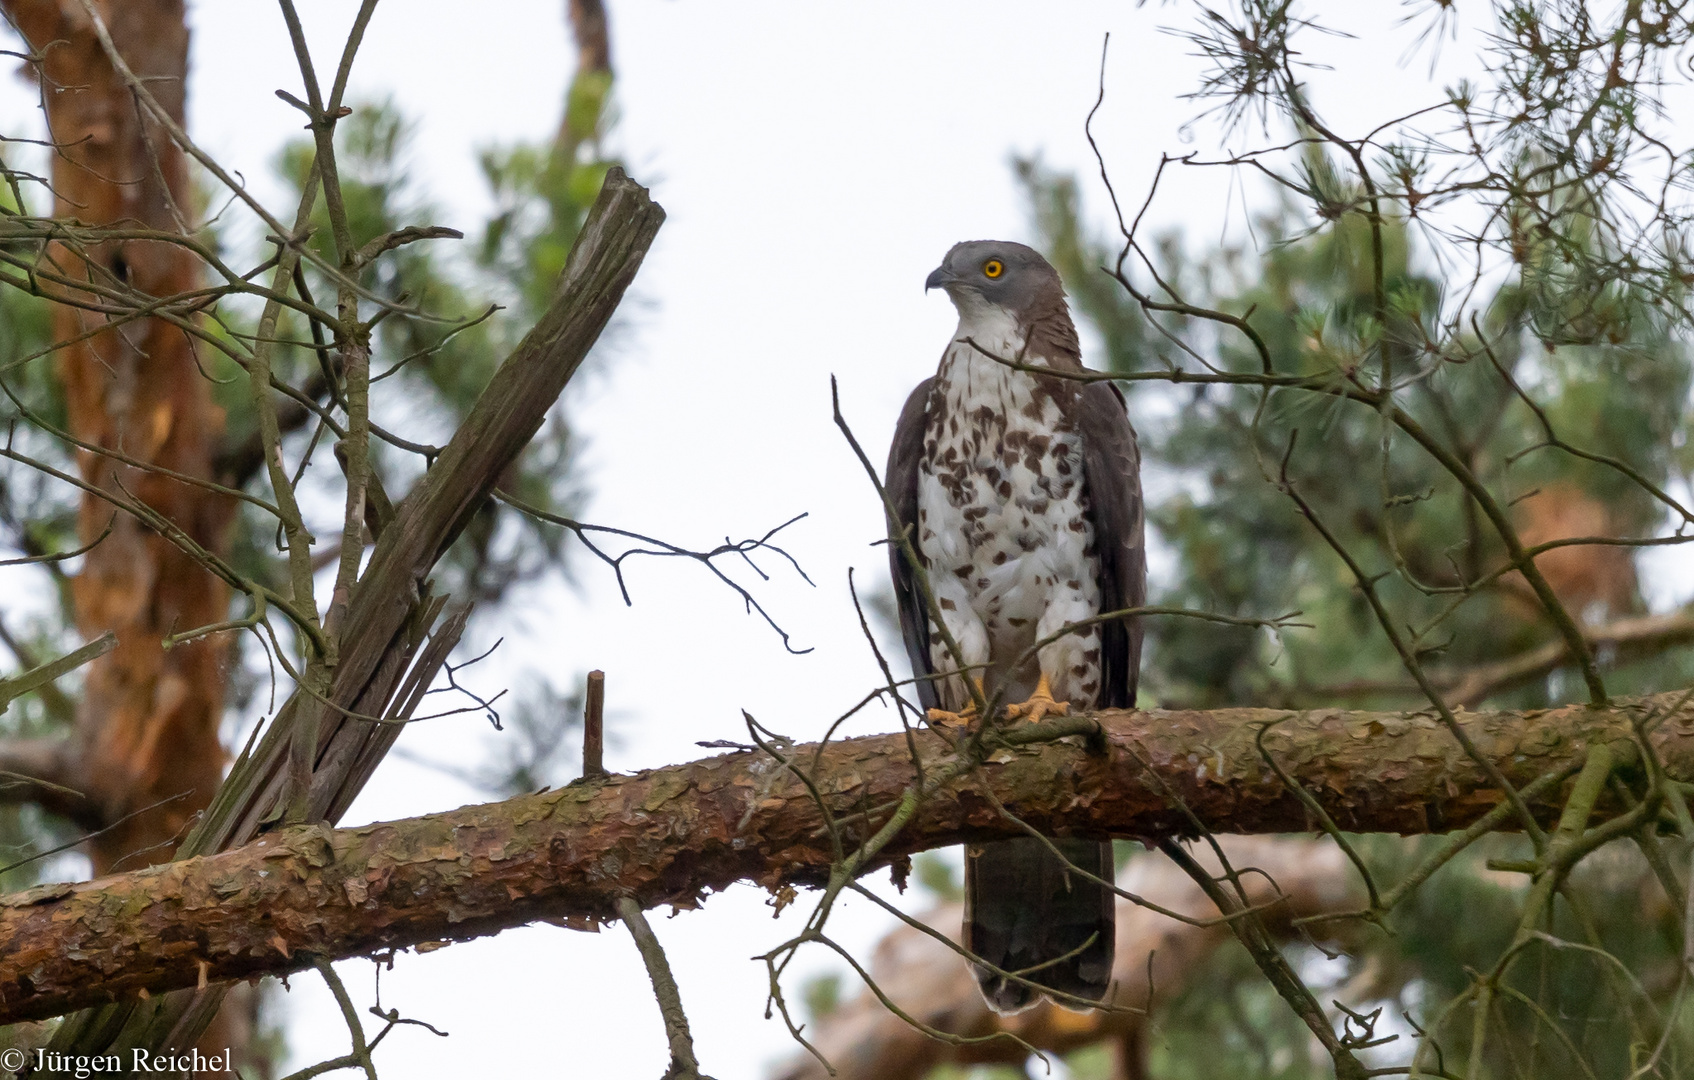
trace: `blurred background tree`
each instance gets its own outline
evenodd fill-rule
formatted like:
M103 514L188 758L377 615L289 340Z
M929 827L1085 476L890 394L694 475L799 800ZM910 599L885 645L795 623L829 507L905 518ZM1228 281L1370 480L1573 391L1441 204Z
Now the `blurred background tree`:
M1240 615L1297 610L1310 625L1273 634L1174 618L1149 624L1142 707L1262 706L1416 708L1424 703L1339 558L1272 481L1294 428L1319 451L1293 461L1293 480L1350 550L1374 553L1373 574L1398 568L1435 589L1474 580L1504 555L1473 503L1428 456L1401 441L1381 470L1381 424L1365 410L1337 408L1312 396L1275 395L1255 424L1262 396L1252 388L1151 384L1130 391L1150 485L1149 522L1175 566L1155 580L1153 602ZM1461 446L1478 475L1515 493L1513 512L1526 545L1573 537L1652 535L1677 523L1663 507L1595 462L1542 449L1542 421L1511 385L1528 386L1563 440L1630 464L1661 488L1686 488L1691 358L1685 334L1637 289L1609 294L1591 330L1549 347L1529 323L1544 314L1527 284L1510 282L1476 305L1496 356L1468 335L1469 362L1442 365L1404 400L1408 412ZM1329 223L1290 200L1254 222L1257 248L1216 248L1191 257L1180 236L1163 237L1159 273L1197 305L1247 316L1272 350L1277 372L1323 373L1372 333L1369 231L1356 215ZM1490 871L1488 860L1527 858L1528 844L1499 837L1456 858L1378 933L1361 935L1343 962L1325 965L1321 951L1295 937L1288 946L1325 983L1376 998L1388 1016L1428 1017L1469 986L1513 928L1526 878ZM1328 1057L1311 1053L1309 1034L1231 941L1151 1019L1146 1075L1173 1080L1216 1076L1219 1053L1240 1064L1230 1075L1290 1079L1332 1075ZM1515 575L1455 605L1453 594L1422 592L1389 573L1378 584L1410 625L1430 628L1422 653L1444 690L1464 686L1469 673L1514 674L1471 690L1464 705L1530 709L1582 698L1581 684L1568 665L1512 665L1554 641L1554 629ZM1077 180L1018 159L1040 247L1062 271L1078 318L1099 336L1098 367L1129 374L1173 364L1177 348L1105 272L1118 253L1080 219ZM1637 975L1660 1008L1669 1007L1682 954L1679 921L1637 853L1616 852L1573 880L1553 933L1606 949ZM1628 1075L1636 1032L1619 1021L1618 983L1593 973L1590 959L1561 955L1520 971L1521 988L1540 1003L1598 1075ZM1647 598L1628 547L1583 546L1558 549L1536 560L1561 598L1598 635L1647 613ZM1411 366L1445 287L1403 217L1387 221L1387 289L1403 327L1387 336ZM1671 612L1639 641L1608 656L1608 685L1624 695L1684 685L1694 679L1687 613ZM1499 1043L1491 1075L1577 1075L1581 1067L1526 1007L1507 1006L1520 1046ZM1396 880L1439 840L1353 837L1385 880ZM1258 356L1231 344L1206 353L1231 370L1256 370ZM1077 1077L1110 1077L1110 1059L1096 1053L1077 1062ZM1333 178L1340 170L1312 148L1309 173ZM1174 326L1194 346L1204 329L1190 319ZM1443 1044L1451 1060L1464 1059L1461 1041Z
M1382 466L1380 422L1307 395L1274 395L1254 425L1262 395L1250 386L1137 387L1136 413L1147 470L1163 497L1149 503L1149 519L1175 559L1158 602L1237 614L1300 609L1316 627L1280 634L1173 619L1149 626L1144 678L1154 699L1167 706L1370 704L1413 708L1421 699L1335 555L1267 476L1277 468L1293 429L1323 446L1290 476L1350 549L1381 548L1383 563L1368 570L1402 569L1427 587L1452 589L1499 562L1504 551L1469 498L1416 446L1397 445ZM1686 339L1638 288L1607 297L1604 325L1565 343L1547 345L1529 330L1536 298L1515 282L1476 305L1491 347L1466 334L1467 361L1443 364L1417 383L1405 406L1420 423L1454 440L1480 478L1507 486L1521 535L1529 545L1566 537L1650 535L1673 520L1646 492L1595 462L1542 449L1542 419L1513 388L1534 387L1536 403L1562 439L1587 451L1629 463L1660 488L1686 482L1690 359ZM1372 334L1370 232L1356 215L1328 224L1289 202L1254 223L1259 249L1224 248L1189 257L1179 236L1163 238L1160 274L1200 306L1245 315L1270 348L1278 372L1320 375L1347 361ZM1041 243L1065 278L1079 320L1099 334L1103 370L1146 373L1175 363L1179 345L1160 334L1106 271L1117 252L1080 223L1076 182L1024 158L1016 162ZM1519 577L1510 574L1456 606L1452 594L1427 594L1393 575L1383 579L1395 609L1421 628L1454 607L1422 649L1439 681L1456 686L1465 673L1522 655L1552 640L1552 631ZM1646 604L1628 547L1586 546L1548 552L1536 560L1565 604L1593 628L1645 613ZM1445 289L1438 270L1423 266L1405 220L1385 222L1386 288L1399 321L1385 336L1404 367L1417 363ZM1678 684L1690 673L1685 652L1656 650L1637 665L1620 655L1610 682L1621 694ZM1568 671L1558 667L1464 703L1532 708L1569 699ZM1227 338L1212 356L1229 370L1255 371L1259 360ZM1200 348L1203 329L1188 319L1170 327ZM1313 175L1337 175L1320 149L1310 150Z
M91 854L95 874L169 858L185 824L207 802L230 752L255 721L271 681L253 636L226 634L175 651L206 653L209 675L171 682L163 634L230 617L226 594L208 620L156 599L181 625L91 621L87 613L125 609L124 578L101 572L46 557L76 550L124 517L80 508L74 490L33 469L0 470L0 547L36 560L33 586L8 578L8 602L0 606L0 639L19 669L33 666L108 628L119 631L119 651L88 668L87 679L111 686L118 661L126 664L116 683L135 698L133 709L85 700L74 679L15 701L0 720L0 893L77 873L49 858L99 829ZM363 269L359 283L373 295L428 313L430 317L383 319L372 335L372 378L400 380L403 413L372 420L421 440L412 451L373 440L373 466L385 491L404 492L423 473L423 457L455 430L494 370L538 318L613 159L602 148L613 118L609 30L600 0L571 0L565 7L578 50L556 137L545 143L486 148L483 165L497 209L469 245L410 244ZM12 449L71 474L80 467L66 444L21 419L24 407L63 430L124 430L120 404L93 394L78 412L67 399L63 367L20 362L75 334L43 297L0 288L0 359L10 395L0 406ZM358 102L336 131L341 188L355 245L435 218L407 169L411 123L389 101ZM565 779L565 748L582 714L574 676L532 674L486 715L517 730L491 742L483 764L448 770L491 794L509 794ZM209 436L199 466L166 456L161 462L256 495L265 487L263 448L245 381L233 364L175 334L171 346L140 355L138 379L163 384L171 363L210 374L204 417L178 412L177 425ZM483 506L438 569L439 590L487 610L539 575L567 572L563 532L492 500ZM174 520L208 522L205 541L251 578L287 593L274 517L206 490L168 483ZM568 516L580 502L584 484L567 420L557 408L500 486L535 507ZM322 407L341 375L326 329L289 311L280 323L276 373ZM149 61L185 63L186 23L180 3L104 12L121 52L141 71ZM286 457L303 463L302 500L338 506L332 436L306 404L285 400L279 411ZM269 1075L280 1054L280 1032L264 1030L257 993L232 996L222 1024L204 1036L208 1053L231 1046L250 1075ZM88 24L61 25L56 5L17 3L6 11L26 38L59 35L78 42L77 60L97 74L53 72L64 83L96 82L103 59ZM198 704L184 710L211 722L178 724L151 772L133 748L158 741L157 712L175 693ZM281 149L276 165L298 198L313 156L306 137ZM201 219L212 189L176 152L184 177L173 197ZM251 337L257 309L234 306L206 325L215 333ZM56 799L4 771L11 765L23 776L56 777L91 799ZM55 177L60 192L120 187L77 166ZM320 199L310 245L334 266L329 219ZM137 273L164 245L134 244L109 258ZM97 768L89 739L126 747L123 770ZM308 261L298 280L311 296L332 297L336 288ZM202 238L216 250L246 241L221 234L213 224ZM340 553L332 543L315 553L316 569L334 567ZM55 134L75 143L79 126L61 114ZM83 198L74 213L98 221L100 201ZM133 551L109 546L117 566L137 567ZM132 163L145 163L140 131L130 131ZM170 198L157 196L161 229L171 227ZM15 184L0 195L9 211L23 210ZM17 1036L38 1042L43 1025L24 1025ZM129 115L128 89L105 77ZM79 704L99 725L78 727ZM164 791L168 815L150 805Z

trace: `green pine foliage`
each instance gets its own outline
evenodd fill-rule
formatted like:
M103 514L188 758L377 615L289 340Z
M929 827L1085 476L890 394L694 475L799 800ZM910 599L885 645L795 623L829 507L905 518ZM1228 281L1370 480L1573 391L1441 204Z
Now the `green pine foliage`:
M1329 705L1424 706L1347 568L1277 485L1284 473L1369 573L1431 671L1454 673L1517 655L1555 638L1520 579L1463 596L1452 589L1503 559L1501 545L1452 476L1367 408L1314 394L1264 393L1257 388L1141 382L1125 386L1142 441L1150 531L1175 568L1154 580L1152 602L1259 618L1297 610L1305 626L1273 632L1176 618L1149 623L1142 706ZM1613 279L1590 287L1578 259L1552 249L1525 255L1526 271L1479 304L1459 362L1437 362L1434 343L1445 283L1403 218L1384 226L1384 284L1391 324L1374 320L1371 236L1362 215L1304 214L1288 203L1254 222L1255 247L1192 252L1174 235L1157 243L1158 273L1191 303L1245 317L1268 345L1276 371L1329 379L1374 368L1379 343L1401 377L1418 376L1399 404L1463 455L1490 488L1510 492L1520 529L1537 504L1581 510L1553 523L1600 522L1587 531L1646 536L1668 526L1664 508L1607 466L1547 447L1542 420L1512 385L1532 394L1560 440L1622 462L1662 489L1686 477L1692 357L1650 290ZM1680 912L1671 910L1637 850L1617 844L1577 868L1547 930L1588 947L1553 948L1514 969L1496 1008L1510 1037L1490 1036L1488 1076L1628 1075L1657 1041L1677 978ZM1491 868L1532 854L1522 838L1494 836L1454 860L1379 927L1336 928L1342 959L1326 966L1310 944L1287 949L1320 1000L1341 996L1352 1008L1384 1007L1380 1030L1403 1038L1366 1056L1377 1066L1405 1062L1413 1023L1427 1024L1497 958L1517 921L1527 876ZM1062 273L1077 316L1102 345L1090 364L1124 374L1197 365L1195 353L1223 371L1258 371L1260 360L1240 335L1197 320L1169 316L1157 328L1109 272L1118 249L1085 226L1075 181L1032 160L1017 161L1041 247ZM1233 942L1154 1016L1148 1044L1150 1075L1165 1080L1229 1076L1292 1080L1333 1075L1329 1059ZM1597 622L1646 610L1631 559L1609 548L1580 548L1571 569L1548 577L1584 619ZM1665 689L1694 681L1694 661L1674 650L1637 663L1607 662L1608 684L1615 694ZM1350 837L1383 882L1405 873L1439 838ZM1582 682L1567 669L1496 694L1489 704L1527 708L1582 699ZM1469 1013L1440 1043L1450 1068L1464 1071ZM1073 1055L1074 1076L1113 1076L1104 1050ZM1316 151L1304 168L1316 190L1336 173ZM1694 1033L1682 1018L1667 1045L1687 1061ZM1685 844L1666 843L1680 867Z
M1520 580L1466 598L1415 589L1390 572L1399 569L1431 590L1452 589L1501 561L1504 551L1469 496L1431 456L1396 432L1384 448L1384 423L1368 410L1314 394L1263 394L1257 387L1140 385L1129 389L1152 492L1175 491L1149 503L1149 522L1178 561L1157 602L1252 617L1299 611L1309 627L1269 632L1179 619L1152 623L1142 685L1167 705L1333 704L1373 687L1369 701L1386 706L1421 703L1346 568L1277 486L1291 437L1299 431L1287 476L1352 552L1362 553L1391 610L1405 613L1425 664L1452 671L1510 657L1554 637ZM1530 388L1559 438L1590 452L1623 460L1661 488L1686 470L1690 352L1654 314L1651 298L1611 289L1605 318L1588 312L1558 321L1567 343L1545 344L1546 314L1528 286L1503 289L1484 307L1487 336L1514 342L1489 354L1471 333L1464 363L1436 363L1430 325L1443 298L1438 273L1417 264L1406 222L1391 219L1385 228L1385 284L1393 326L1375 325L1369 230L1357 214L1316 229L1286 206L1255 223L1259 252L1225 249L1192 258L1174 237L1160 244L1162 278L1179 285L1191 302L1246 317L1269 347L1276 371L1332 380L1362 369L1383 340L1399 373L1422 375L1402 404L1423 427L1461 448L1479 478L1529 505L1549 499L1602 514L1609 535L1649 534L1662 521L1661 507L1609 467L1546 448L1542 423L1512 387ZM1108 273L1117 251L1079 225L1075 182L1025 160L1018 165L1045 248L1065 278L1078 314L1106 346L1094 364L1126 374L1177 364L1184 343L1224 370L1256 371L1260 362L1242 339L1190 320L1170 319L1163 336ZM1626 561L1612 568L1612 590L1594 590L1597 619L1639 613L1644 601ZM1565 681L1557 676L1502 698L1498 703L1531 706L1557 699ZM1616 685L1675 685L1662 666L1646 673L1623 670Z
M540 314L551 298L551 288L614 160L604 156L601 142L616 118L611 96L613 75L607 70L580 72L569 88L563 121L551 146L528 144L487 149L481 156L482 169L497 200L497 211L485 225L477 255L479 263L496 275L519 301L531 321Z

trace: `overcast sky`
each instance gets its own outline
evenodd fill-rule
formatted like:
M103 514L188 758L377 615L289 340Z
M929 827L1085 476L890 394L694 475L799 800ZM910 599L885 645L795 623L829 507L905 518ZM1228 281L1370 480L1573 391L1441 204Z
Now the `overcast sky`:
M847 599L847 569L872 588L883 575L881 509L829 418L829 376L839 377L844 408L862 442L880 460L901 400L934 367L955 321L944 295L923 293L922 280L955 240L1030 237L1008 157L1029 152L1083 176L1090 217L1104 227L1106 203L1082 128L1096 95L1103 35L1112 34L1105 103L1094 126L1119 191L1138 204L1161 153L1217 149L1214 127L1183 133L1200 64L1158 24L1189 17L1180 6L1085 3L612 0L610 18L620 120L609 144L670 213L597 376L570 386L566 403L586 443L591 519L699 546L759 532L803 511L811 515L784 535L816 587L771 560L757 595L809 654L798 656L694 565L631 565L634 608L624 608L608 575L580 559L580 588L538 587L478 632L507 642L483 673L486 686L530 667L547 671L563 690L594 666L607 671L612 769L650 768L699 756L694 740L741 737L741 709L799 740L813 737L879 679ZM634 948L620 926L592 936L542 926L399 961L383 983L383 1004L452 1032L448 1040L403 1027L378 1052L389 1080L455 1075L658 1077L667 1057L660 1022ZM573 57L558 0L504 0L499 5L397 0L379 9L354 72L352 102L390 95L417 124L414 174L446 224L474 229L489 206L474 155L492 143L546 139L556 127ZM748 959L794 931L794 917L772 922L763 893L743 886L655 926L673 959L705 1069L722 1080L754 1079L792 1047L779 1022L763 1020L764 969ZM281 213L287 205L268 168L279 145L300 132L299 115L273 95L300 83L274 6L194 2L189 125L196 138ZM1328 19L1360 40L1314 39L1309 46L1335 69L1312 74L1320 105L1345 133L1441 99L1424 57L1400 64L1411 38L1398 4L1331 4ZM1149 214L1155 227L1180 225L1200 244L1241 231L1243 199L1264 206L1261 187L1232 188L1224 171L1188 171L1168 186ZM483 797L435 772L391 758L344 823L434 812ZM290 1069L346 1051L342 1022L315 978L301 975L286 1002ZM413 729L402 745L444 761L476 761L493 735L473 716ZM332 69L353 3L302 2L320 73ZM887 922L847 900L834 928L844 942L867 949ZM30 91L8 79L0 104L7 134L34 126ZM369 997L371 965L341 964L351 990ZM889 729L892 715L871 709L848 734ZM800 964L791 985L831 965L821 956Z

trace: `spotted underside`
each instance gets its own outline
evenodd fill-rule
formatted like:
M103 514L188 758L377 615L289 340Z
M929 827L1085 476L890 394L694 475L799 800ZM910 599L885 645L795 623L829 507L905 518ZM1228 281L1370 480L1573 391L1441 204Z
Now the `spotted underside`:
M981 351L1015 357L1025 345L1015 327L1008 324L959 335L946 352L929 394L917 488L917 539L941 613L969 668L983 673L986 690L1007 702L1022 702L1035 690L1040 674L1047 674L1054 698L1084 709L1096 706L1102 681L1100 631L1096 626L1068 634L1035 650L1031 647L1069 625L1100 614L1099 566L1085 488L1081 433L1050 391L1051 380L1011 368ZM970 700L965 684L957 676L942 681L937 696L944 707L957 712ZM932 623L928 644L933 672L954 672L958 667ZM1041 358L1025 356L1026 363L1041 364Z

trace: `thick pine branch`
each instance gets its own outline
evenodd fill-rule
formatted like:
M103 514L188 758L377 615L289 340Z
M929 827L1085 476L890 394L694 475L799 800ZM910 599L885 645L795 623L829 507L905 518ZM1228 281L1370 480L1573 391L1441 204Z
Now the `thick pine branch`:
M741 752L638 774L583 781L562 789L420 818L338 830L321 825L278 830L243 848L83 883L45 886L0 900L0 1023L48 1017L80 1007L214 981L301 970L316 956L339 958L448 939L467 939L536 920L581 922L614 919L620 898L688 906L738 880L769 886L824 881L832 865L831 841L813 797L793 774L761 753ZM995 800L1043 832L1158 837L1188 828L1172 794L1221 834L1311 830L1305 805L1282 786L1254 745L1266 723L1265 748L1344 830L1419 833L1462 828L1499 802L1481 767L1465 757L1441 722L1424 713L1247 710L1103 712L1098 750L1051 738L1089 726L1075 717L1016 729L984 767L934 794L874 863L935 847L1017 834L1018 826L996 811ZM1694 731L1684 731L1681 693L1593 707L1463 714L1470 737L1517 786L1577 760L1592 743L1633 739L1634 724L1648 719L1655 748L1673 779L1694 781ZM848 844L874 831L917 778L904 734L849 739L824 748L812 778ZM916 745L932 775L952 759L941 737L923 732ZM809 766L816 748L802 745L788 759ZM1552 821L1559 792L1535 808Z

